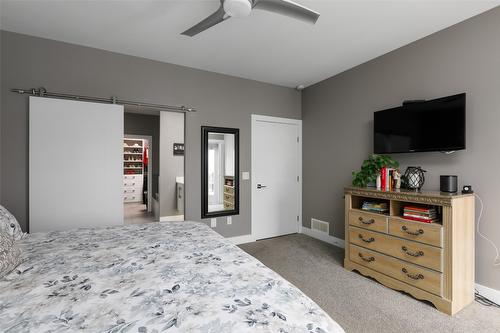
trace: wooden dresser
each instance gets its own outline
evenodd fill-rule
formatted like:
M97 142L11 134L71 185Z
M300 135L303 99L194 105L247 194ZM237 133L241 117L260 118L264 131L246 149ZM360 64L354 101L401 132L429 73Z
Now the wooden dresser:
M452 315L459 311L474 300L474 196L470 194L464 195L449 195L438 192L383 191L372 188L347 187L345 191L345 228L346 248L344 265L347 270L355 270L366 276L371 277L390 288L406 292L418 299L430 301L442 312ZM422 207L433 207L438 213L437 221L432 223L417 222L403 218L403 208L410 205ZM384 203L388 208L387 214L370 212L361 209L364 202Z
M224 179L224 187L223 196L224 196L223 200L224 210L230 210L234 209L234 202L235 204L234 195L234 177L232 176L225 176Z

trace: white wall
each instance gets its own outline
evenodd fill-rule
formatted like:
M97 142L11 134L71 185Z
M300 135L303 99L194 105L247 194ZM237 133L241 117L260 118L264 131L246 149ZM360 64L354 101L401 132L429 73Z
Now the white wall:
M160 117L160 158L159 181L160 217L180 215L182 213L177 211L176 186L176 177L184 177L184 155L173 155L173 143L184 143L184 114L172 112L161 112Z

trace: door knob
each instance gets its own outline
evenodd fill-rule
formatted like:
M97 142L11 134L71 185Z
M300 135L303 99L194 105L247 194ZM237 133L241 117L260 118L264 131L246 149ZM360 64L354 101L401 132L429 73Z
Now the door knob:
M257 189L260 189L268 187L261 184L257 184Z

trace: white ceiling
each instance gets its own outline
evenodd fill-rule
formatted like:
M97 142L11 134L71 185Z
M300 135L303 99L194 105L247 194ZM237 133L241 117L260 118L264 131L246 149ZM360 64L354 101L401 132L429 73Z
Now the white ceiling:
M1 0L2 4L0 22L2 29L166 62L291 87L301 84L310 85L499 5L500 0L470 0L466 1L434 0L295 0L301 4L322 13L316 25L311 25L275 14L256 10L247 18L232 18L192 38L179 34L219 8L219 0L183 0L179 1L125 0L118 1L104 0Z

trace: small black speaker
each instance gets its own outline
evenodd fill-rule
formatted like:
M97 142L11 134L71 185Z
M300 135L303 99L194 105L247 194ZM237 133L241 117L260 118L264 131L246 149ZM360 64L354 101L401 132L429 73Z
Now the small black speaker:
M457 178L459 178L455 175L441 175L440 178L440 191L443 192L452 193L456 193L458 190L458 182Z

